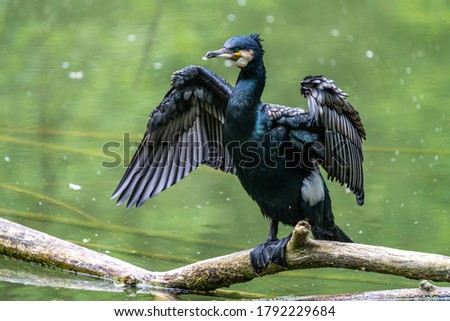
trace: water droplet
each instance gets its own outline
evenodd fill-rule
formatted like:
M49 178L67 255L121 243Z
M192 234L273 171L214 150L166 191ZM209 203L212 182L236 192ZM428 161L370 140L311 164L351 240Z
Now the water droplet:
M275 18L273 16L269 15L267 16L266 17L266 22L269 23L273 23L275 22Z
M69 188L73 189L74 190L80 190L81 188L81 186L76 184L70 183L69 184Z
M367 58L371 59L372 57L373 59L374 55L373 51L369 50L367 50L365 54Z
M134 42L136 40L136 36L134 34L130 34L129 36L128 34L127 40L130 42Z
M10 162L10 157L9 156L5 156L4 159L5 162Z
M163 66L163 64L159 62L155 62L153 65L154 69L156 70L160 70Z
M406 67L406 70L405 70L407 74L411 74L412 70L410 67Z
M240 6L246 6L247 2L247 0L237 0L237 4Z
M70 65L69 62L66 61L62 63L61 67L64 69L68 69Z
M91 240L88 238L83 238L82 242L85 243L87 243Z
M82 79L84 77L84 73L81 71L78 71L74 72L69 72L68 77L71 79Z
M330 30L330 35L333 37L339 37L340 35L340 34L339 30L335 29L331 29L333 30Z
M236 16L235 14L231 14L231 13L227 15L227 20L231 22L235 21L236 20Z
M268 27L265 27L264 30L264 34L271 34L272 32L272 28Z

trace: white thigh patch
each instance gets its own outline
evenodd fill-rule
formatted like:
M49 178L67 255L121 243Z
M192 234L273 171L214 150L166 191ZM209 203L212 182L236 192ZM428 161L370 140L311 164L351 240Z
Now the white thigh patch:
M320 202L324 200L324 190L323 181L319 171L315 170L310 173L310 175L304 179L301 189L301 193L304 200L311 206L313 206Z

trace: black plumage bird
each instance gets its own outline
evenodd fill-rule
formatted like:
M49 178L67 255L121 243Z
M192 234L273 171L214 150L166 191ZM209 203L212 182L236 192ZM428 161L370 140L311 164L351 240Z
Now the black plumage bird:
M329 178L347 186L355 194L357 203L361 206L364 201L362 139L365 139L365 131L358 113L346 99L348 95L323 76L308 76L301 83L301 94L307 99L309 111L261 102L261 96L265 85L266 73L263 61L263 50L259 33L247 36L237 36L226 41L222 49L208 52L203 59L226 58L241 69L235 87L230 86L227 82L204 67L189 66L172 74L172 86L161 102L151 114L143 140L113 195L118 198L117 205L128 199L127 206L140 206L148 199L174 184L202 164L236 175L247 192L259 206L263 215L271 220L268 240L252 250L251 257L253 268L258 272L271 261L284 265L284 249L289 237L278 241L277 235L279 222L293 226L301 220L306 220L312 225L312 233L316 239L349 242L353 241L334 223L330 195L320 172L320 166L324 168Z

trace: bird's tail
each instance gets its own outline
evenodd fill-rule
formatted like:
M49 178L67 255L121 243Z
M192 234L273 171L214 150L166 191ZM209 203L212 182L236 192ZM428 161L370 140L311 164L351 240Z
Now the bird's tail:
M324 203L322 209L322 215L320 220L316 220L316 222L310 222L312 229L312 233L315 239L323 240L344 242L353 243L353 240L341 229L335 224L334 220L334 216L332 212L331 199L327 188L325 184L324 185L325 195L324 199Z
M315 239L333 241L345 242L352 243L353 241L346 233L335 224L331 229L325 229L318 227L319 228L314 228L312 229L312 233Z

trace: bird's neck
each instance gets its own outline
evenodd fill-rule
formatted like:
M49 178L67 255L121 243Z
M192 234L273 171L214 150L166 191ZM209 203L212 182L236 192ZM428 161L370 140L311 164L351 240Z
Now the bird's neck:
M265 86L266 72L262 61L254 66L248 66L247 68L241 69L236 85L231 95L229 106L231 110L237 113L242 112L256 112L256 107L261 103L261 96Z
M251 139L255 133L255 128L257 127L258 117L258 111L262 105L261 98L265 83L265 70L262 61L258 68L245 68L241 70L235 87L234 87L229 100L226 113L225 128L225 141L238 141Z

